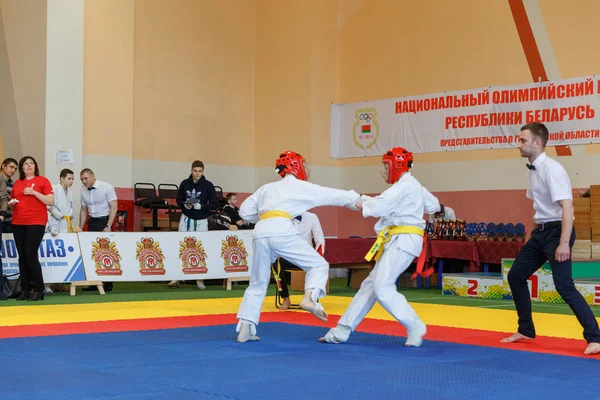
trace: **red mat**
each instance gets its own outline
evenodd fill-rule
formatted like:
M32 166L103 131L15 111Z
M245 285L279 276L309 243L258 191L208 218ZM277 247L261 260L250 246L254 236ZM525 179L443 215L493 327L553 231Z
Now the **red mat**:
M8 327L0 327L0 339L42 336L56 336L60 335L149 330L171 329L230 324L237 324L235 314L155 318L124 320L35 325ZM538 336L535 340L521 343L503 344L499 340L509 335L507 333L481 330L456 328L429 325L426 340L447 342L543 353L582 357L589 357L582 355L587 343L583 340L579 340ZM323 323L316 319L311 314L296 312L280 312L265 312L261 316L261 322L276 322L316 326L322 326L324 335L329 327L335 326L340 317L331 315L329 323ZM398 322L372 319L365 319L356 330L360 332L394 336L406 336L405 330Z

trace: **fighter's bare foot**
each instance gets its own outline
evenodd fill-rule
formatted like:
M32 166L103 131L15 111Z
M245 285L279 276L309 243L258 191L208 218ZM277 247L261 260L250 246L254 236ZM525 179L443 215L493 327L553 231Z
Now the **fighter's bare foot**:
M351 332L352 331L350 327L342 325L337 325L336 327L329 330L325 336L318 339L320 343L329 343L338 344L347 342L348 339Z
M585 351L584 352L585 355L595 355L600 354L600 343L592 342L590 343L589 343Z
M237 340L238 343L244 343L250 341L259 341L260 339L258 336L254 335L245 335L239 334Z
M342 343L334 337L329 337L331 338L326 337L322 337L318 339L319 342L324 343L329 343L338 344Z
M310 312L323 322L327 322L328 318L328 315L320 303L316 303L312 301L310 292L307 292L302 300L299 305L301 309Z
M504 338L500 341L503 343L514 343L512 342L522 341L533 340L533 338L529 337L517 332L510 336L511 337Z
M255 332L255 328L249 324L241 323L237 340L238 343L244 343L250 341L259 341L260 339L259 337L252 333Z
M284 297L282 304L277 308L280 310L288 310L291 304L289 297L285 298Z

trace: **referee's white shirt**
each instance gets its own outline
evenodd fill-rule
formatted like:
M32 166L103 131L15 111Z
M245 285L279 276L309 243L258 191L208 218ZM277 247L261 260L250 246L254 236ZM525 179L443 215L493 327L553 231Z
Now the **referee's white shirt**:
M89 216L95 218L99 218L108 216L110 212L109 201L117 200L117 196L114 187L108 183L96 180L94 184L91 188L82 187L81 192L81 205L87 208Z
M527 198L532 199L534 204L535 213L534 218L535 223L539 224L554 221L561 221L562 215L562 208L557 202L561 200L572 200L572 188L570 180L565 170L561 164L555 160L550 158L543 152L532 164L536 170L531 169L528 173L528 179Z

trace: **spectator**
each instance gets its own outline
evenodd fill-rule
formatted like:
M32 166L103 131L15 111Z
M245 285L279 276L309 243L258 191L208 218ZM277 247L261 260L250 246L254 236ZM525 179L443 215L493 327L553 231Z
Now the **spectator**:
M14 184L9 204L13 205L13 216L12 223L13 233L19 259L19 268L22 288L23 290L17 300L35 301L44 299L44 286L42 270L38 257L38 252L44 233L48 218L47 207L54 204L53 188L48 179L39 175L39 169L36 161L33 157L27 156L21 159L18 164L19 178ZM33 295L30 293L33 287Z
M18 166L18 161L13 158L7 158L2 162L1 168L0 179L4 180L6 184L6 189L9 196L10 196L14 183L12 178L15 174L17 170ZM11 223L12 219L12 210L9 208L6 212L5 218L3 222L3 233L12 233L12 227Z
M10 197L6 187L6 182L2 174L0 174L0 238L1 239L4 220L8 212L8 204ZM4 288L3 279L5 279L3 276L2 260L0 255L0 296L0 300L6 300L11 293L5 293ZM2 241L0 240L0 253L1 255L2 245Z
M216 210L217 206L217 198L215 188L213 184L205 178L203 174L204 170L204 165L202 161L196 160L191 164L191 173L189 177L181 182L176 202L182 208L182 214L179 227L179 232L193 232L208 231L208 223L207 219L210 215L210 211ZM198 290L205 290L205 286L203 280L196 280ZM174 280L167 285L173 287L178 287L178 281Z
M453 209L449 207L442 204L440 204L440 211L430 216L429 222L431 223L436 222L440 222L443 220L451 221L455 221L456 219L456 215Z
M236 225L240 229L253 229L254 224L252 224L242 219L239 214L239 208L237 207L238 197L236 193L227 193L226 198L227 204L223 208L223 212L227 214L231 218L231 223Z
M53 206L48 206L49 216L46 232L55 236L59 233L77 232L82 230L77 226L72 227L73 207L72 192L71 188L74 181L74 173L69 169L63 169L59 174L60 183L53 186L55 201ZM54 294L49 284L45 285L45 294Z
M114 187L108 183L102 181L96 180L94 172L91 169L87 168L81 171L80 176L81 181L85 189L81 191L80 229L83 230L86 220L88 225L88 231L99 232L110 232L116 216L117 210L117 197ZM111 292L113 288L113 282L104 282L103 284L105 291ZM96 286L91 286L82 290L97 290Z
M50 213L48 223L48 232L55 236L59 233L76 232L82 230L78 227L72 227L73 209L72 190L71 190L74 180L74 173L69 169L64 169L60 172L59 179L60 179L59 184L53 185L55 200L54 206L48 208Z

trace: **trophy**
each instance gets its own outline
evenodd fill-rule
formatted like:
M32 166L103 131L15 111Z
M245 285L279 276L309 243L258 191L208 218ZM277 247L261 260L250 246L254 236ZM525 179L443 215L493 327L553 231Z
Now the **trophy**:
M435 233L435 228L434 223L430 222L427 222L426 224L425 231L427 235L429 240L430 240L434 237Z
M478 234L479 236L478 229L478 225L475 223L467 223L465 227L466 239L469 241L473 241L477 240Z
M484 222L480 222L482 223L477 224L477 236L476 240L487 240L487 236L486 235L487 231L487 227L485 223Z
M518 241L525 241L526 231L525 226L521 223L519 223L515 226L516 230L516 236Z
M461 227L460 222L459 220L455 220L453 221L454 225L452 232L452 240L458 241L461 240Z
M489 241L495 241L495 240L497 236L496 225L493 223L488 223L486 229L487 237Z
M506 231L505 224L503 223L499 223L496 227L496 234L498 241L506 241Z
M448 233L447 227L448 225L448 221L446 220L442 220L440 224L440 239L447 239Z
M447 226L447 239L450 240L455 240L455 236L454 235L455 231L455 227L456 223L454 220L449 220Z
M515 240L516 238L516 228L514 224L510 223L509 222L506 226L506 238L508 242L511 242Z
M467 240L466 235L466 221L464 220L459 220L458 223L459 231L458 240L464 241Z
M435 221L434 224L435 229L433 233L433 238L436 239L441 239L442 235L442 227L440 221Z

